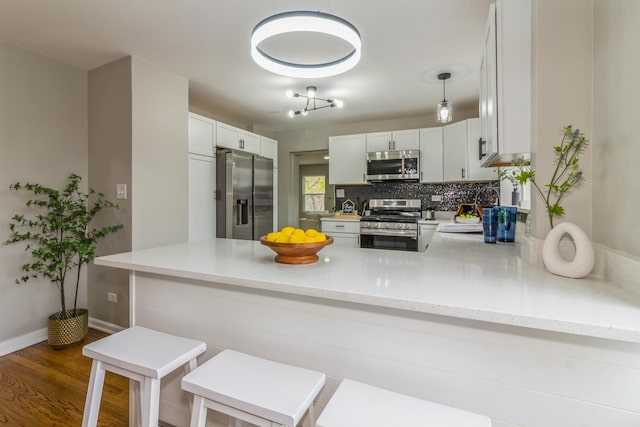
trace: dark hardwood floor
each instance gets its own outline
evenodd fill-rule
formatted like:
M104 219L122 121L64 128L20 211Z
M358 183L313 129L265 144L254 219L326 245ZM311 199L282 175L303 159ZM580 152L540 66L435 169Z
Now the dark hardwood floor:
M91 359L81 355L83 345L101 338L108 334L91 329L85 342L72 348L57 351L48 346L46 341L13 353L0 357L0 426L40 427L81 426L84 404L91 367ZM107 371L98 421L98 426L122 427L128 425L128 379Z

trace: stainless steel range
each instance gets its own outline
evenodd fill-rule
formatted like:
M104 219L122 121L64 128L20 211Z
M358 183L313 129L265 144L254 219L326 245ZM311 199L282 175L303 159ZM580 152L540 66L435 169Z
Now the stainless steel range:
M421 217L421 200L417 199L371 199L368 204L371 215L362 217L360 221L360 248L386 249L408 251L418 251L418 222Z

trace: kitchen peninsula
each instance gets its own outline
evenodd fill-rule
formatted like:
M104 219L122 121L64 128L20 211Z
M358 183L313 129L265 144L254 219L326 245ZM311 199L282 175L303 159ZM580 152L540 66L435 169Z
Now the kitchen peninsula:
M208 345L207 358L227 347L264 357L325 372L329 379L318 404L321 410L341 378L350 378L415 396L491 416L494 427L513 425L539 427L578 425L637 426L640 422L640 404L630 391L640 389L640 296L596 279L575 280L552 276L542 266L525 264L511 244L485 245L481 235L450 235L437 233L426 253L357 249L333 245L321 250L319 263L301 266L276 264L273 252L254 241L215 239L97 258L95 264L131 270L131 323L204 340ZM187 425L187 405L177 377L163 384L161 419L175 425Z

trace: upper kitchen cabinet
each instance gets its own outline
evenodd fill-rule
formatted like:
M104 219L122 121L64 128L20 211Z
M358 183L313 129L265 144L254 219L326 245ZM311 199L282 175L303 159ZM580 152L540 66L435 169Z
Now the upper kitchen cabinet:
M255 154L261 155L261 145L260 136L226 124L218 122L216 130L217 134L217 144L218 146L232 149L241 150Z
M358 134L356 135L335 136L329 138L329 184L362 184L366 183L366 156L367 139L365 134Z
M430 128L420 129L420 181L427 183L443 182L443 127Z
M446 126L442 127L443 137L443 153L444 181L485 180L493 180L498 179L495 169L483 168L479 159L480 119L469 119Z
M485 43L480 72L481 76L480 99L479 109L481 118L482 154L482 166L508 164L523 155L529 156L531 144L531 81L532 49L531 45L532 9L531 0L498 0L491 6L485 36Z
M193 113L189 113L188 124L188 152L201 155L213 157L214 155L216 143L216 122L208 118Z
M273 168L276 169L278 168L277 157L277 141L270 138L260 136L260 140L261 148L260 155L273 160Z
M417 128L410 130L404 130L389 132L384 132L370 133L366 135L366 152L396 151L409 150L418 150L420 145L420 132Z

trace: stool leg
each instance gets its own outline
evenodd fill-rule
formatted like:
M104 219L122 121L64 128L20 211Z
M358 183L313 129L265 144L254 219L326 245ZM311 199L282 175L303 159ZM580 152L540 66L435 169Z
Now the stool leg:
M190 427L205 427L207 413L207 409L204 405L204 401L203 397L195 395L193 403L193 409L191 417Z
M312 401L308 411L309 427L315 427L316 425L315 411L313 402Z
M146 377L142 386L142 394L143 398L142 407L142 423L143 427L154 427L158 426L159 410L160 380Z
M185 375L197 368L197 359L193 358L195 359L191 359L187 365L185 365ZM188 399L189 411L191 415L193 408L192 400Z
M92 366L83 415L82 427L95 427L97 423L105 373L101 362L94 359L92 363Z

